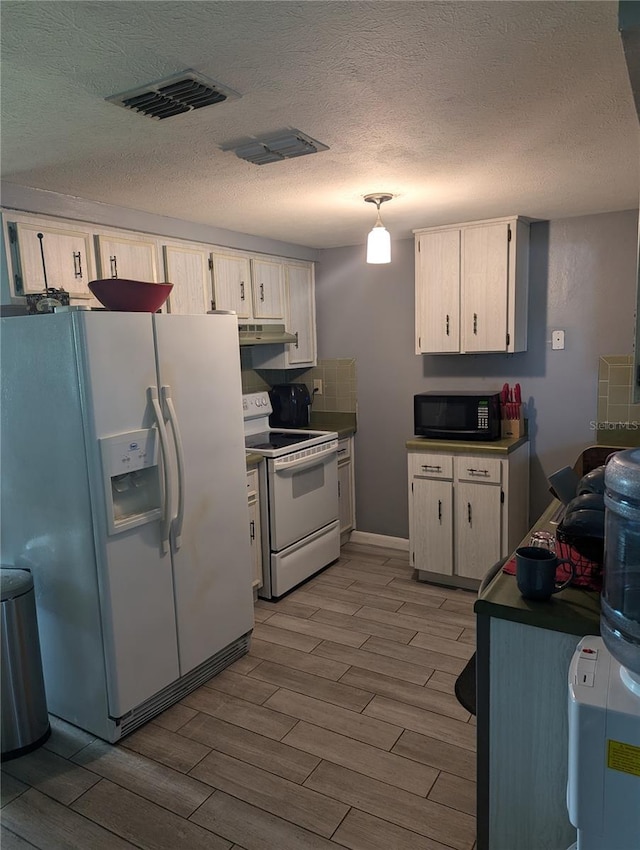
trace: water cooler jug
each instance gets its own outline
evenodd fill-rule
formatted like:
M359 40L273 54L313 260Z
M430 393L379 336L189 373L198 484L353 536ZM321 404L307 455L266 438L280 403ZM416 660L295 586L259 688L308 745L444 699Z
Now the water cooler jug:
M569 669L569 752L567 802L570 821L577 829L576 850L634 850L640 847L640 449L631 449L614 454L605 469L605 531L603 591L601 597L601 637L585 637L578 645Z

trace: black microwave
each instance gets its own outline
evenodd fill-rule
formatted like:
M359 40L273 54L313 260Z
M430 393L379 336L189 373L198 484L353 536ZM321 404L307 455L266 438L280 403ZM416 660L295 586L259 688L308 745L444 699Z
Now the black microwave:
M480 393L472 391L446 392L433 391L414 395L414 431L416 435L432 439L482 441L500 440L501 433L500 410L500 393Z

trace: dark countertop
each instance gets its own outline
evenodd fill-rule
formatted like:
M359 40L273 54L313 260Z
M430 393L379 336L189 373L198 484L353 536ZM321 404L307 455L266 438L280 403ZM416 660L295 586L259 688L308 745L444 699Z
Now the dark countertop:
M535 601L522 598L516 584L516 577L500 571L485 589L481 591L474 606L476 614L499 618L537 627L579 636L600 634L600 593L582 588L566 588L545 601ZM551 521L560 504L555 499L539 520L526 536L524 543L528 540L532 531L547 530L555 534L555 526Z
M436 440L415 436L406 441L406 448L410 450L435 451L445 451L449 453L481 453L501 455L507 455L529 440L526 435L518 438L509 438L492 441L460 441Z
M352 436L357 431L357 415L354 413L349 413L314 411L312 409L310 421L310 428L316 430L336 431L340 438Z

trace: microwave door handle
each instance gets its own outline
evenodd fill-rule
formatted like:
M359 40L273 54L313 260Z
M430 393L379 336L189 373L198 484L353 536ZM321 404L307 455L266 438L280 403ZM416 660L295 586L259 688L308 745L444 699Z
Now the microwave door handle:
M161 387L162 398L168 413L168 417L171 425L175 446L177 463L178 485L178 506L176 515L173 522L174 540L174 545L176 550L181 547L181 537L184 519L185 486L184 459L183 445L178 420L173 402L171 396L171 388L168 384Z
M158 398L157 388L152 386L146 390L153 409L159 436L162 455L164 480L164 494L162 510L161 531L161 547L164 554L169 553L169 538L173 512L173 485L172 468L168 448L168 437Z

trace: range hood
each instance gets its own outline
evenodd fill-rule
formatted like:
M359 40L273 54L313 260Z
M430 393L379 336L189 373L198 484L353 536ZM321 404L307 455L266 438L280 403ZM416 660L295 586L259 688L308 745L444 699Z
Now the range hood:
M285 344L297 342L297 336L286 331L284 324L239 324L239 340L241 346L247 346L273 344Z

